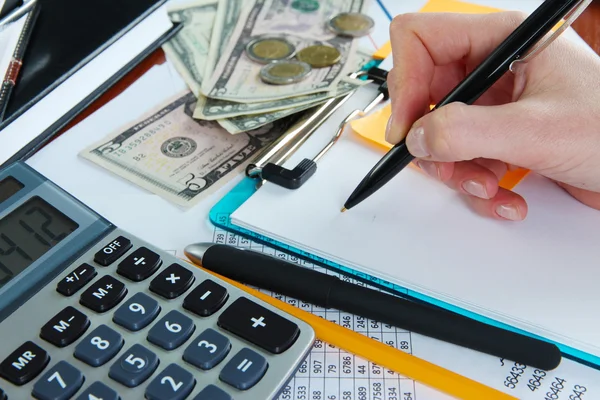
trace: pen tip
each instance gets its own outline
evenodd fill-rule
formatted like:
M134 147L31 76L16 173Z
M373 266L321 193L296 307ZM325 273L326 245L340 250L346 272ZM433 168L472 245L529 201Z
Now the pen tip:
M341 211L342 213L348 210L344 207L342 207Z

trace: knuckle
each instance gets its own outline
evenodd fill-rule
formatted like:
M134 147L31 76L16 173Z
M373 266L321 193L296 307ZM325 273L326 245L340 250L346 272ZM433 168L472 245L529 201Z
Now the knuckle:
M462 159L459 143L461 131L458 127L463 119L465 107L463 103L450 103L435 111L435 116L432 120L432 126L429 128L433 134L428 136L429 141L428 145L431 155L437 159L444 161L445 160L452 161Z
M390 37L401 35L404 31L408 30L415 25L417 20L422 17L417 13L406 13L404 14L400 14L395 16L392 20L389 27Z

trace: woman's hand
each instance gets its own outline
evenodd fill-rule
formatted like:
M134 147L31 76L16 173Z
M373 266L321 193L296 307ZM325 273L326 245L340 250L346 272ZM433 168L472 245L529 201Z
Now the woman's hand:
M394 66L387 77L393 109L385 139L394 144L406 137L408 149L416 158L416 162L425 172L458 191L467 195L472 206L481 214L502 219L523 220L527 213L527 202L518 194L499 187L499 181L511 166L523 167L553 180L581 202L600 210L600 58L561 37L527 63L518 63L514 73L508 72L473 105L452 103L428 113L430 104L436 104L506 38L525 18L521 13L504 12L482 15L440 14L423 13L400 15L393 20L390 29Z

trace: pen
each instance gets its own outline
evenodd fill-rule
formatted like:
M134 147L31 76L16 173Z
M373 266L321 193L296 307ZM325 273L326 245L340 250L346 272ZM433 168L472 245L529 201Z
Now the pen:
M449 311L432 307L389 294L350 283L328 275L261 253L221 244L205 243L198 243L185 247L185 254L189 259L207 269L234 280L288 296L326 308L333 308L374 320L485 353L507 359L544 370L551 370L557 367L561 360L560 350L553 344L513 332L488 325Z
M444 98L436 105L431 111L453 102L462 102L466 104L472 104L508 70L515 61L523 60L532 47L540 40L571 11L577 6L581 6L577 15L589 4L590 0L547 0L539 7L519 26L475 69ZM414 158L407 148L405 138L391 148L377 164L371 169L346 200L342 212L354 207L374 193L383 186L410 163ZM559 32L563 31L569 25L564 23ZM544 43L548 44L552 38Z
M337 324L251 288L227 277L214 272L205 268L205 271L251 295L256 297L304 321L313 327L317 338L340 349L364 359L434 389L451 396L465 400L508 400L517 398L437 365L431 363L412 355Z

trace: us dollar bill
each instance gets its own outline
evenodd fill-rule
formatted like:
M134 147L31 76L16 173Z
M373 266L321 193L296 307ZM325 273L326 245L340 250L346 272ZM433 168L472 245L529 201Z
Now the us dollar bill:
M333 98L341 97L351 92L361 86L368 83L370 81L356 80L341 80L334 96L326 96L314 102L290 108L259 114L248 114L222 119L215 120L231 134L236 134L260 127L297 113L322 104Z
M278 138L294 121L290 119L271 124L237 135L231 135L215 121L196 120L191 116L197 100L192 92L187 90L168 100L165 104L100 141L82 150L78 155L99 165L117 175L180 206L191 207L240 173L260 150Z
M245 103L253 103L270 101L321 92L329 92L334 88L342 77L349 75L352 71L348 61L356 49L357 43L355 39L336 35L327 29L325 22L329 17L342 12L363 12L368 0L328 0L321 3L318 9L308 13L301 9L297 2L284 0L245 0L238 19L228 42L215 67L211 76L204 79L201 89L203 95L210 98ZM262 65L254 62L245 56L245 47L249 41L265 35L276 35L285 37L299 49L316 43L332 45L340 50L342 57L338 63L328 67L315 69L301 82L287 85L271 85L262 82L258 76ZM215 22L212 40L218 43L224 42L217 36L227 32Z
M176 69L196 97L200 95L200 88L204 79L213 28L217 15L218 0L193 0L182 3L177 3L167 8L167 13L172 22L184 24L182 29L172 38L162 46L166 56L173 64ZM211 73L212 68L208 68Z

